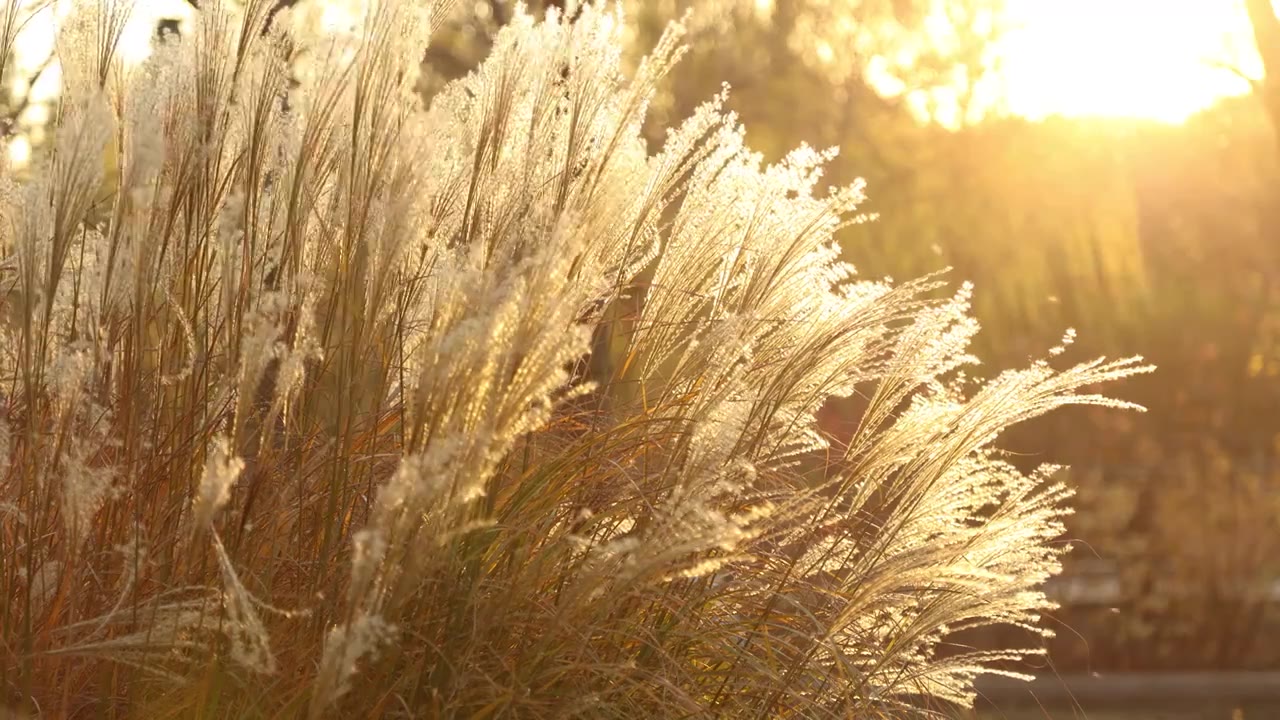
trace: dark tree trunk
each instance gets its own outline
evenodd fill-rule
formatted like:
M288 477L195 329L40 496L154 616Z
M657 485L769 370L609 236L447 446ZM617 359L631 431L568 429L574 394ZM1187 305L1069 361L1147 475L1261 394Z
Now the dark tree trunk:
M1261 57L1265 74L1264 80L1254 86L1280 139L1280 19L1276 16L1270 0L1246 0L1245 4L1247 9L1258 51Z

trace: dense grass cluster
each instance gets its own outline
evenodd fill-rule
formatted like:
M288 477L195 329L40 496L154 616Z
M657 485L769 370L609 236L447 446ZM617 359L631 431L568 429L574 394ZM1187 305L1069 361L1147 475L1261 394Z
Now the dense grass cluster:
M603 5L583 8L571 19L516 14L483 65L424 104L415 89L418 64L442 8L394 0L370 2L341 33L319 33L310 2L271 18L269 0L205 1L188 37L160 42L147 62L126 68L114 55L131 2L84 0L58 30L63 86L49 150L22 180L6 169L0 194L0 692L8 706L53 716L398 717L882 717L939 701L971 702L973 676L1023 652L977 653L946 645L951 632L992 624L1034 626L1049 604L1037 586L1058 569L1057 537L1068 491L1045 469L1026 476L991 448L1005 427L1070 403L1108 403L1088 386L1144 370L1134 361L1090 362L1058 372L1043 361L980 384L966 379L969 289L939 299L936 278L901 285L857 279L831 238L862 198L859 187L816 193L825 153L803 148L769 168L743 146L742 130L715 97L649 152L640 134L648 99L679 57L681 28L675 25L630 79L620 71L621 17ZM861 422L849 442L832 447L814 417L831 396L863 397ZM0 0L0 61L10 57L23 3Z

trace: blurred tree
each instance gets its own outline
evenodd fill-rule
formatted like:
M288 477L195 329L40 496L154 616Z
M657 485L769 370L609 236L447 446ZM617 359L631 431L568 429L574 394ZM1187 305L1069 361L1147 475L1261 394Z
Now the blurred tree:
M1254 82L1255 90L1259 95L1274 127L1280 128L1280 20L1275 11L1272 0L1245 0L1245 5L1252 28L1256 46L1263 63L1265 78L1260 82Z
M1001 31L1003 0L781 0L717 0L695 3L684 0L627 3L638 19L637 48L648 47L668 21L693 8L693 24L704 37L714 32L717 42L701 41L698 32L658 122L684 114L727 82L732 88L731 107L742 115L755 146L772 160L802 140L826 146L838 145L853 155L841 165L854 166L874 184L888 174L906 172L914 164L908 153L892 157L897 131L911 124L911 110L924 120L974 121L981 116L978 89L998 64L991 46Z
M1280 247L1276 247L1275 238L1280 235L1280 195L1273 191L1268 194L1269 202L1257 210L1257 219L1269 241L1263 244L1263 254L1254 272L1258 278L1255 296L1245 307L1251 309L1251 324L1248 335L1254 342L1247 365L1250 376L1262 373L1273 376L1280 373ZM1264 76L1261 80L1250 80L1253 90L1271 125L1271 156L1280 159L1280 21L1273 0L1245 0L1245 6L1252 29L1256 48L1262 61Z

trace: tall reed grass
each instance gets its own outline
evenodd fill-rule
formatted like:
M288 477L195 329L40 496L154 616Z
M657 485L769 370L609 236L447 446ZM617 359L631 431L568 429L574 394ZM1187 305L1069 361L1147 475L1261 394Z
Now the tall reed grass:
M969 288L939 299L939 277L901 284L860 279L839 257L831 233L854 217L861 187L815 192L828 153L802 147L772 167L744 147L742 129L714 97L649 152L640 134L647 102L681 55L682 26L674 24L631 78L620 71L622 17L601 4L540 20L519 11L481 66L424 104L414 90L420 58L445 8L395 0L371 1L339 32L319 32L312 5L273 15L270 0L204 1L188 37L160 42L144 64L124 67L115 56L130 0L81 0L59 29L57 50L63 78L54 139L24 180L6 170L0 195L0 624L0 693L15 711L54 717L889 717L974 698L971 679L1029 651L971 652L947 645L951 632L992 624L1034 626L1049 603L1037 587L1060 567L1055 543L1070 493L1047 468L1023 475L992 448L1003 428L1071 403L1119 405L1089 388L1147 369L1135 359L1052 368L1044 360L980 384L966 379ZM833 447L814 421L828 397L863 395L866 407L851 441ZM8 60L25 4L0 0L0 60Z

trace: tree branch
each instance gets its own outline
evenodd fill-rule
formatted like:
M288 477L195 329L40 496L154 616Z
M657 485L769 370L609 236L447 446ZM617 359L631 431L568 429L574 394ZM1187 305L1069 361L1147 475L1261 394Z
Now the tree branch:
M1280 78L1280 20L1276 17L1270 0L1244 0L1252 27L1255 40L1268 79Z
M1205 60L1206 64L1210 67L1228 71L1249 83L1250 86L1255 94L1263 92L1263 85L1262 81L1249 75L1237 65L1220 59L1209 58Z

